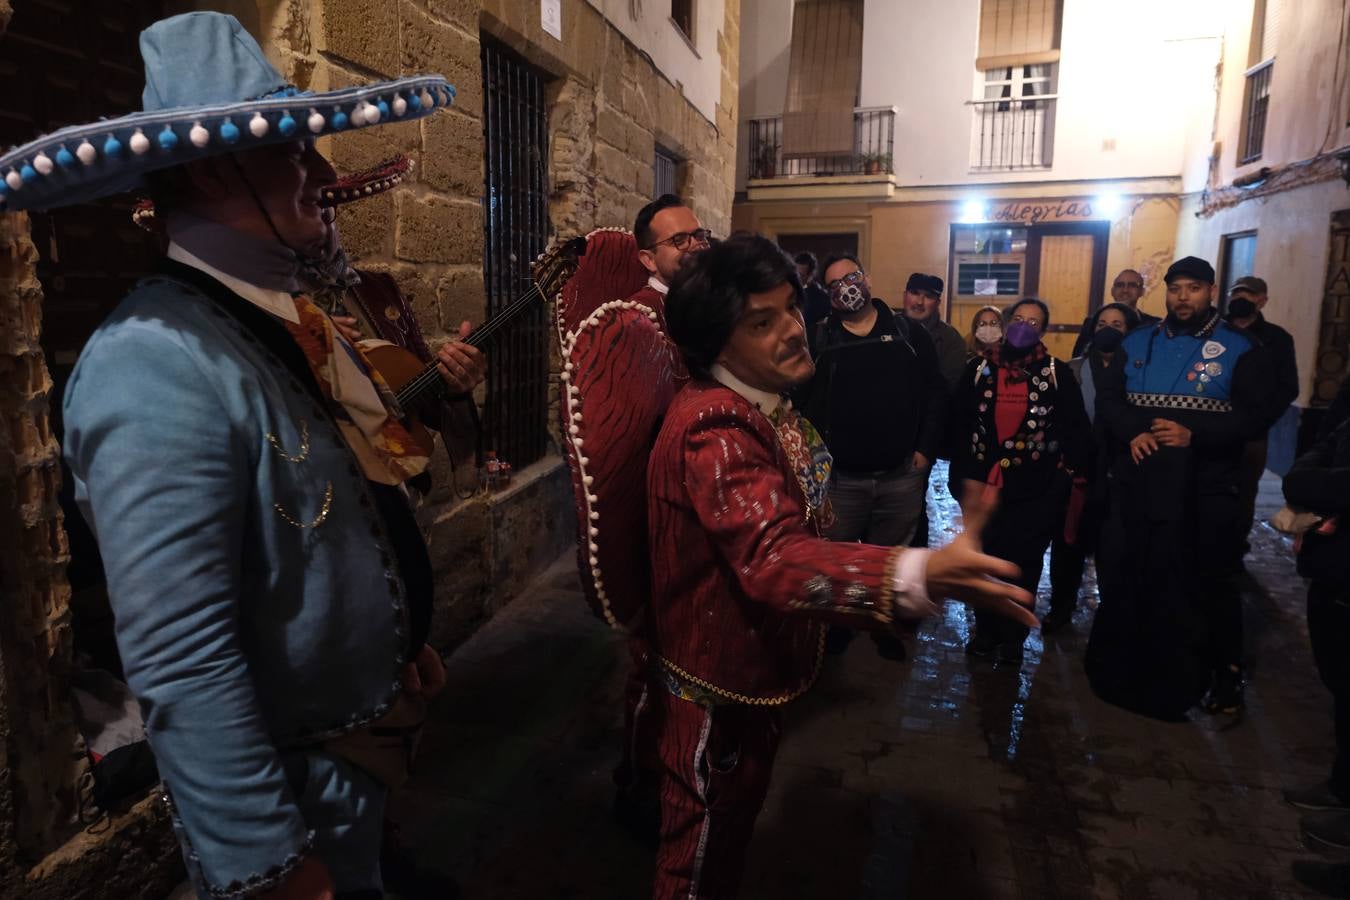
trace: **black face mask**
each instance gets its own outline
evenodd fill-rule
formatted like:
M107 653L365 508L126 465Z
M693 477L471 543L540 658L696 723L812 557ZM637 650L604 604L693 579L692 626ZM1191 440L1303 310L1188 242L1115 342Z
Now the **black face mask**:
M1118 349L1124 338L1124 334L1112 327L1105 327L1095 331L1091 339L1093 349L1100 353L1111 353Z
M1244 319L1252 316L1259 310L1254 301L1246 297L1236 297L1230 299L1228 305L1228 311L1231 317Z

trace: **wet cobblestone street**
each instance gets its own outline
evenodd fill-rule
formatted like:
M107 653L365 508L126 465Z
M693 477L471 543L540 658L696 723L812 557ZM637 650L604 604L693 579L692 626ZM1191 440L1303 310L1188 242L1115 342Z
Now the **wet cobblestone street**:
M1332 744L1329 696L1317 680L1306 639L1303 582L1296 576L1288 541L1261 523L1253 534L1245 592L1250 671L1247 713L1238 721L1193 712L1190 723L1162 724L1104 704L1089 691L1081 662L1096 600L1088 577L1073 628L1044 640L1034 632L1021 669L974 661L962 651L972 622L956 604L921 630L903 664L881 659L869 640L855 640L844 655L830 658L819 684L790 708L772 789L750 852L745 898L1284 898L1305 896L1288 872L1291 860L1313 856L1299 846L1297 812L1280 801L1279 787L1324 778ZM625 648L587 611L570 555L456 652L415 779L395 803L408 842L422 860L453 871L468 898L641 898L648 892L651 855L612 823L610 773L618 755ZM937 477L931 509L935 542L952 533L953 505ZM1267 475L1260 519L1278 507L1278 481Z

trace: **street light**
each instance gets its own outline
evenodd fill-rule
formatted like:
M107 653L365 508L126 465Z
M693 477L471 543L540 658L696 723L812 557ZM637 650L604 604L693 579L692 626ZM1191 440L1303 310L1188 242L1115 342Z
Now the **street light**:
M961 221L964 223L979 223L985 221L987 217L986 212L986 205L984 201L977 199L970 199L963 202L961 209Z

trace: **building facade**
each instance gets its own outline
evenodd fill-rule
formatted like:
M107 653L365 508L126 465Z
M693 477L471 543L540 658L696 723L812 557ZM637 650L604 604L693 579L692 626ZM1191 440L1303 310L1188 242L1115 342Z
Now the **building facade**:
M12 144L64 124L139 109L141 82L136 36L142 26L163 15L200 8L231 12L254 34L278 69L300 88L319 90L424 71L444 73L459 90L454 108L427 120L346 135L321 147L342 173L364 169L400 152L417 163L410 178L389 193L341 209L338 222L346 249L359 266L393 274L432 342L453 333L461 319L482 323L529 289L529 263L551 240L632 222L637 210L662 189L685 194L710 228L724 234L730 225L734 175L739 29L739 0L634 4L605 0L523 3L499 0L108 0L96 15L68 6L0 0L0 66L13 90L0 105L0 139ZM71 668L107 650L110 616L93 545L61 501L59 395L64 379L89 333L155 256L149 239L130 226L130 202L117 199L64 212L0 215L0 590L0 840L0 897L162 897L181 877L176 848L156 799L148 793L126 811L103 815L80 801L87 770L68 693ZM557 450L557 360L545 299L487 348L491 367L482 393L485 447L517 467L510 489L486 494L473 471L452 471L438 450L435 491L418 513L431 550L438 588L431 641L446 651L504 605L575 540L569 477Z
M978 308L1030 294L1046 298L1052 309L1051 351L1065 356L1084 316L1109 298L1109 280L1124 267L1139 269L1147 283L1142 308L1157 314L1163 307L1161 277L1174 248L1188 134L1175 124L1198 114L1213 83L1213 67L1191 45L1212 26L1192 10L1154 0L1128 6L1072 0L745 0L744 17L759 24L741 45L741 143L734 225L776 236L787 250L855 250L869 270L877 295L897 304L909 272L937 273L948 283L944 315L964 333ZM848 130L843 156L788 156L786 126L797 78L816 80L819 72L792 73L799 59L812 59L809 35L835 31L817 25L794 32L794 23L813 6L818 14L859 19L861 38L829 55L856 57L856 101L841 93L836 102L856 105L838 126Z
M1350 8L1332 0L1243 0L1215 5L1213 22L1222 37L1207 49L1217 75L1209 110L1197 123L1187 156L1176 250L1213 260L1225 287L1246 274L1266 279L1270 298L1263 314L1292 333L1298 353L1300 393L1297 403L1272 433L1270 468L1281 473L1294 459L1298 432L1312 430L1350 368L1350 159Z

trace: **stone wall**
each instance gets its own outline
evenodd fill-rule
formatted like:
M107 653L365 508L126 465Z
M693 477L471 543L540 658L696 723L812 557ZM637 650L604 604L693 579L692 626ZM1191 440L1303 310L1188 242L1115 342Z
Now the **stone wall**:
M345 135L322 146L342 172L365 168L397 152L409 152L418 163L412 177L391 193L343 209L338 220L346 247L359 265L392 273L412 302L431 341L448 336L462 319L484 319L480 34L505 42L549 76L549 213L555 233L566 238L600 225L628 225L652 193L654 149L658 142L681 157L679 186L707 226L722 235L731 227L740 3L729 0L717 46L722 59L722 98L714 123L701 116L640 52L583 0L563 0L564 41L559 42L540 31L537 4L514 0L165 0L166 13L209 8L233 13L253 32L281 72L302 88L320 91L367 80L431 71L446 74L459 90L455 107L428 119ZM151 797L92 832L78 829L74 787L81 773L64 677L70 661L68 551L57 503L59 450L48 426L50 380L38 345L42 297L26 216L0 215L0 588L6 601L0 609L0 897L162 897L183 875L160 805ZM439 584L432 641L442 649L452 648L574 542L567 471L555 451L522 473L512 490L492 496L455 491L443 454L436 460L438 489L420 513ZM0 0L0 35L10 18L10 0ZM473 473L460 471L460 487L471 488Z

